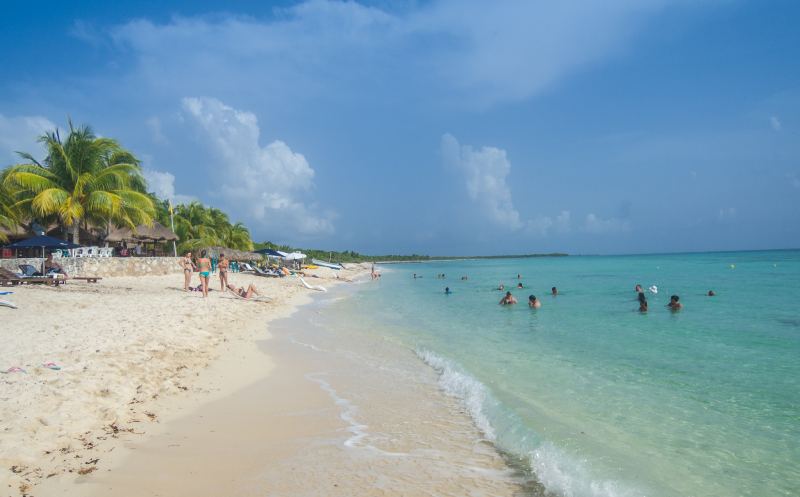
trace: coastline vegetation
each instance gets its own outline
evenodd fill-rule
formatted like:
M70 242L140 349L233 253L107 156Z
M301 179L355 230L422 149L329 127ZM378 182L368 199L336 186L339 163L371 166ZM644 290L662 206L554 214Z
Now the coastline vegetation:
M140 162L133 153L122 147L117 140L97 136L88 125L76 127L68 119L68 133L63 139L57 130L47 132L38 139L48 153L41 162L28 152L18 152L24 162L8 166L0 172L0 228L11 231L18 227L35 223L45 226L59 225L65 237L70 233L73 243L80 243L81 229L98 228L107 232L111 225L133 228L140 225L151 226L155 221L173 229L179 238L178 249L182 252L217 246L246 251L268 248L288 252L301 251L311 258L336 262L421 262L443 260L485 259L566 256L562 253L480 256L435 256L416 254L367 255L352 251L333 251L295 247L268 242L254 243L247 227L240 222L232 223L227 214L218 208L208 207L196 201L171 207L170 202L148 191ZM0 229L0 242L5 243L9 238Z

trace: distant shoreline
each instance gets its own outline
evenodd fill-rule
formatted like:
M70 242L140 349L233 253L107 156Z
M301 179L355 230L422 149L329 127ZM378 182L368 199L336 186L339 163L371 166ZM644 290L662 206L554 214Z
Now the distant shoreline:
M533 258L556 257L566 257L570 255L566 253L550 253L548 254L534 254L512 255L497 255L475 256L433 256L422 259L404 260L389 260L373 261L377 264L399 264L437 262L474 260L497 259L516 259Z

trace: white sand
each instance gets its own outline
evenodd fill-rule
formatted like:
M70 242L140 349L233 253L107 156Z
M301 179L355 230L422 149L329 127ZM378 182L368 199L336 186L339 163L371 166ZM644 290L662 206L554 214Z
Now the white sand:
M233 273L230 279L236 285L255 283L262 292L274 298L270 303L244 301L222 294L217 277L212 277L213 291L208 299L182 291L182 275L108 278L96 284L74 282L58 288L29 286L11 288L13 295L2 297L15 303L20 309L0 308L0 371L19 366L26 371L0 374L0 487L6 496L34 495L35 486L44 478L61 479L90 473L101 467L118 444L120 434L140 433L143 438L156 430L160 421L190 406L228 393L269 373L270 361L240 361L249 369L237 371L237 356L258 353L254 339L267 337L266 322L288 315L312 293L295 278L265 278ZM367 265L338 272L321 268L313 272L321 278L306 278L311 285L335 286L335 275L348 279L369 270ZM225 374L212 377L203 371L219 357L226 361ZM58 371L42 366L50 361L61 367Z

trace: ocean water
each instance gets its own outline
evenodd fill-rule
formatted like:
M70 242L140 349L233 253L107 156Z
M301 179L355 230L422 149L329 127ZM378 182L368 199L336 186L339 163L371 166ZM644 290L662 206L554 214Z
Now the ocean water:
M362 285L352 297L336 304L343 314L359 315L359 326L415 351L420 359L439 373L439 388L460 400L485 438L528 469L550 494L573 497L628 496L800 496L800 281L800 251L769 251L668 255L510 259L385 265L381 281ZM658 294L648 293L649 313L639 314L633 285L658 286ZM499 307L501 281L521 301L517 306ZM679 294L685 309L672 313L665 306L671 294ZM525 301L533 293L544 303L541 309L531 310ZM558 286L559 296L550 296L550 287ZM718 296L705 296L711 288ZM444 295L445 285L454 293Z

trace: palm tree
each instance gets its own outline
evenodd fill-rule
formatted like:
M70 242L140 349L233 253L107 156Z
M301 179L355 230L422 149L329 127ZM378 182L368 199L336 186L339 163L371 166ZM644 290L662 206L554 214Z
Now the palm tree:
M10 191L3 186L1 179L0 180L0 228L4 228L13 229L19 224L19 215L18 211L14 206L15 202ZM0 232L0 242L7 242L8 240L7 236L2 232Z
M48 154L41 164L30 153L19 153L28 163L11 166L5 175L3 183L10 190L22 198L15 203L17 208L29 211L32 218L39 219L56 216L61 225L71 229L74 243L79 243L79 229L82 224L104 225L110 222L120 226L134 227L140 224L151 224L155 215L153 203L145 191L145 183L138 160L132 154L121 147L116 140L97 137L88 126L75 128L69 120L69 131L66 140L62 141L57 130L42 135L38 140L46 147Z

